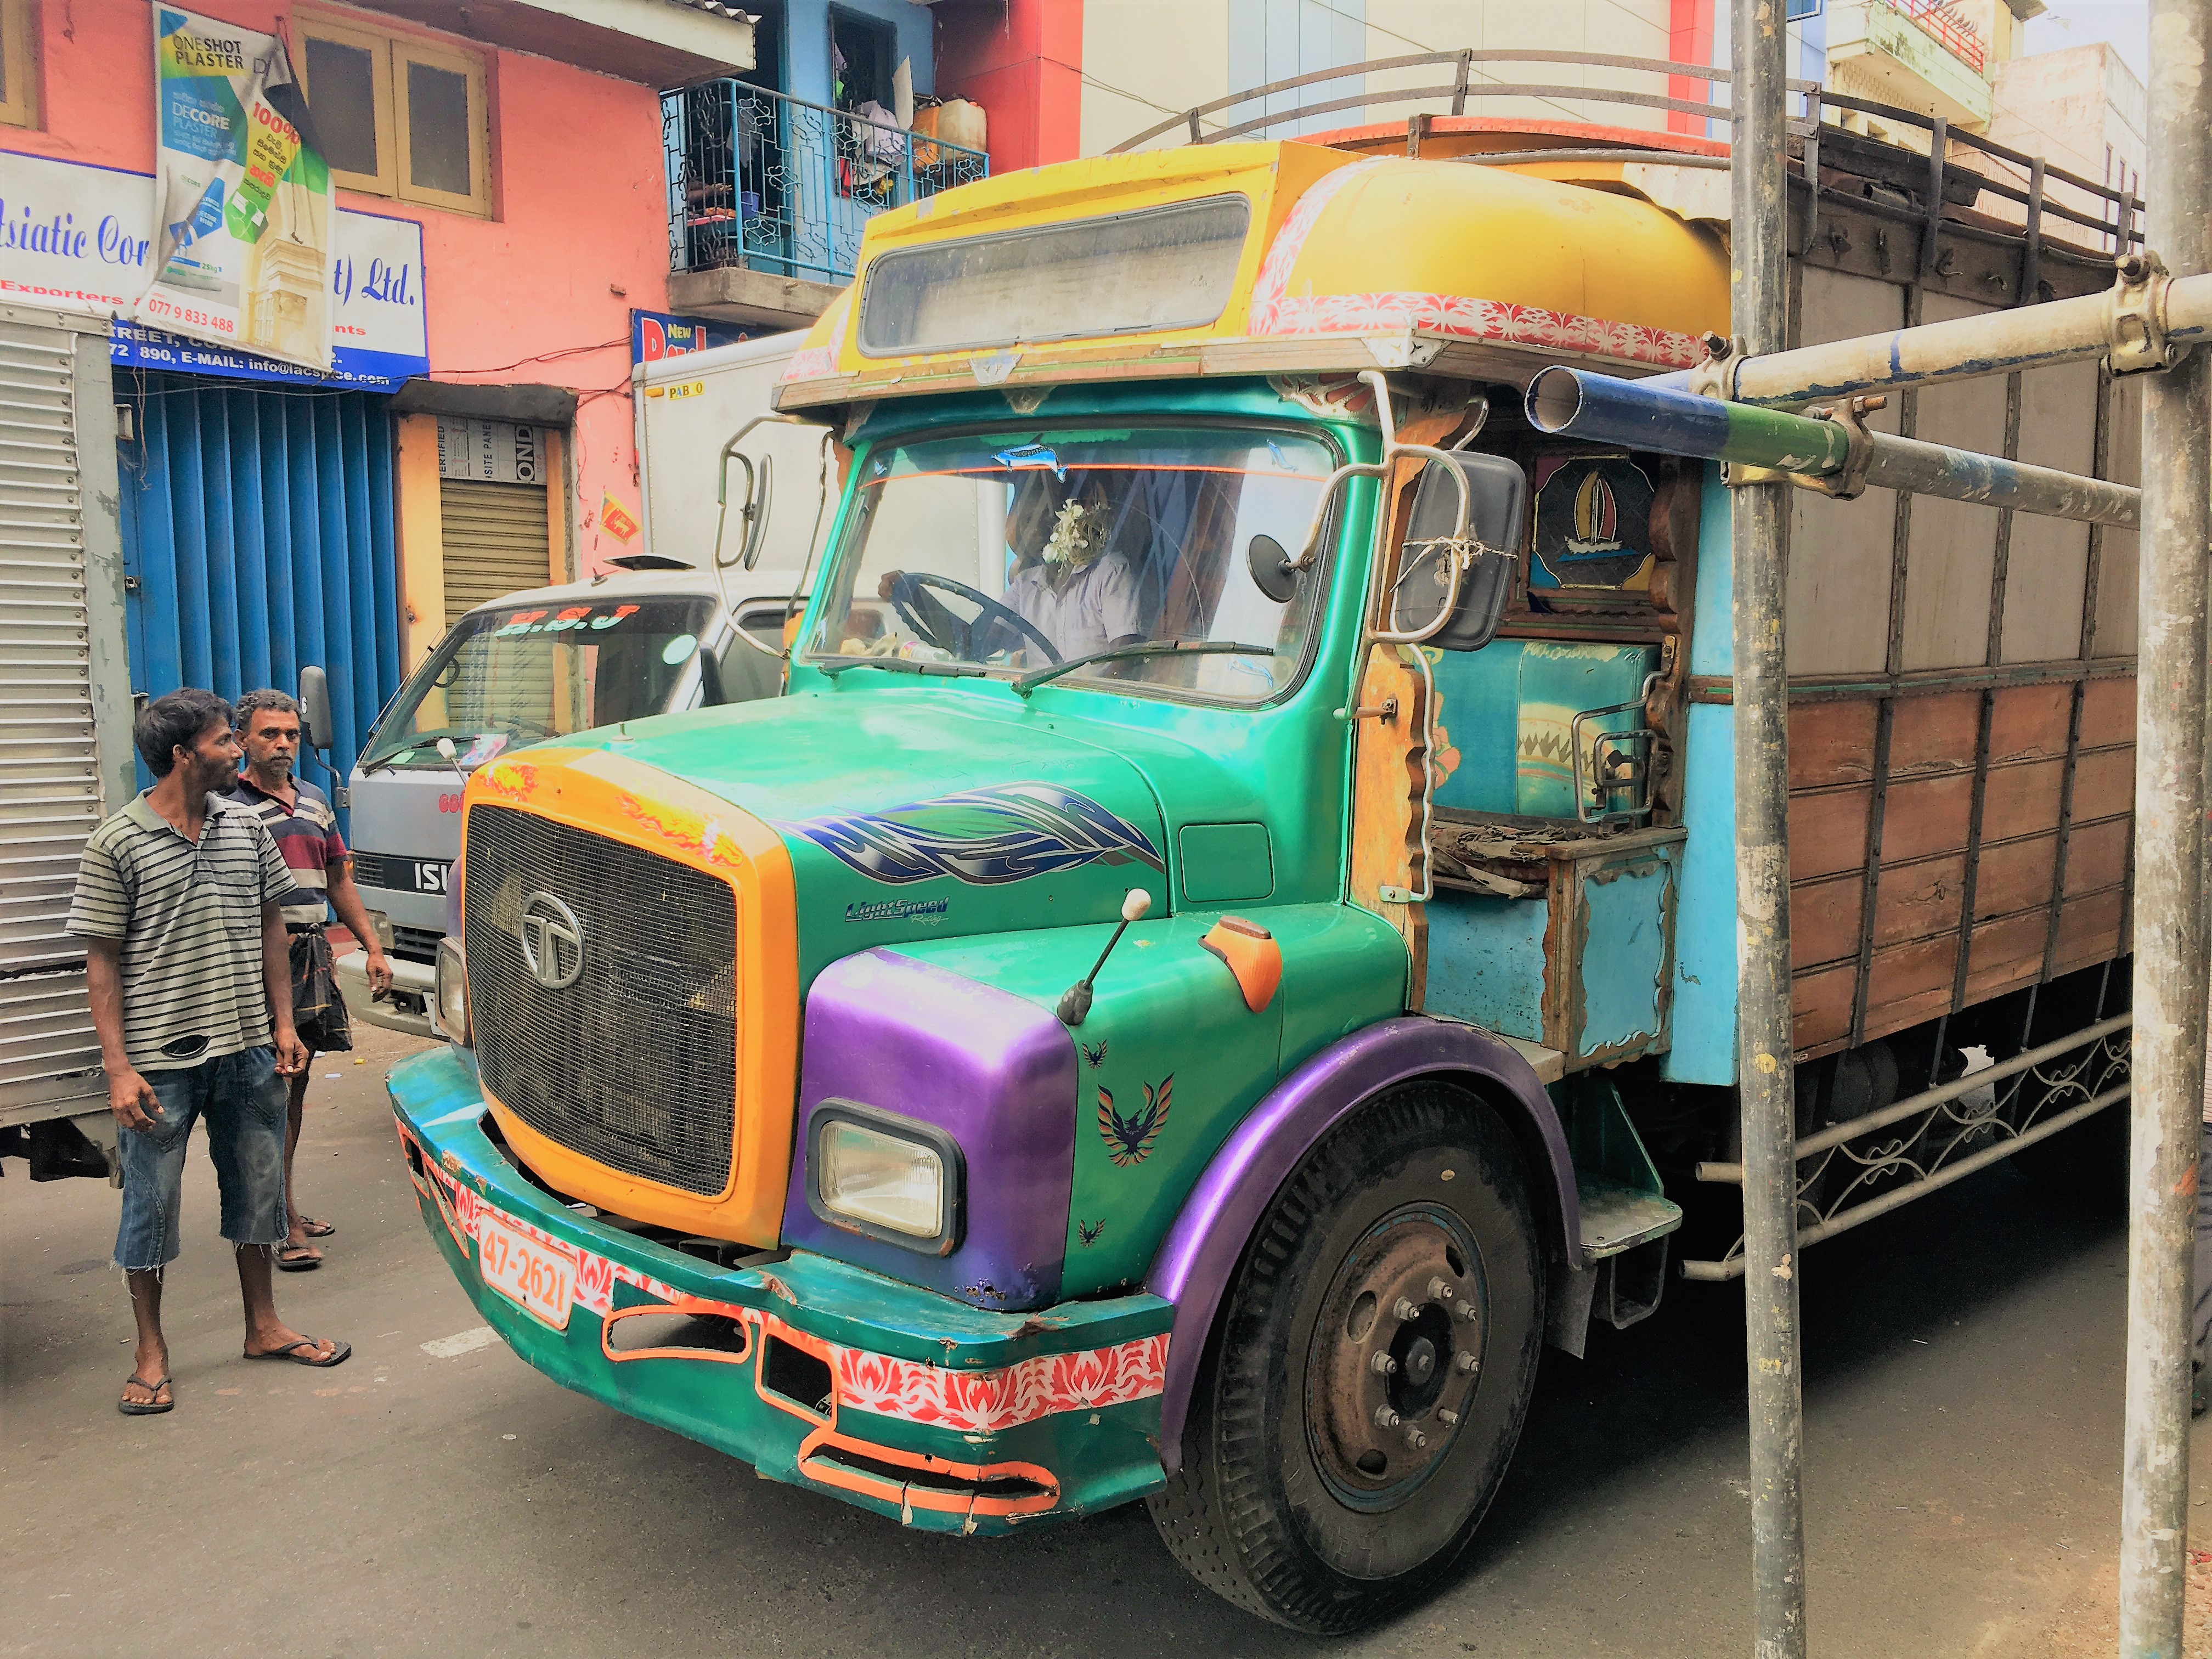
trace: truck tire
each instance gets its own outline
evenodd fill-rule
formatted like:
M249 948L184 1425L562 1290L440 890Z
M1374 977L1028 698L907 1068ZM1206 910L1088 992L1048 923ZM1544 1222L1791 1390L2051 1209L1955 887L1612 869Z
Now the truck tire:
M1229 1297L1192 1403L1184 1469L1148 1505L1169 1551L1206 1586L1244 1609L1297 1631L1334 1635L1375 1622L1425 1595L1468 1544L1502 1480L1532 1393L1544 1322L1544 1265L1520 1152L1499 1116L1474 1094L1443 1083L1417 1082L1389 1090L1330 1133L1291 1177L1263 1217Z

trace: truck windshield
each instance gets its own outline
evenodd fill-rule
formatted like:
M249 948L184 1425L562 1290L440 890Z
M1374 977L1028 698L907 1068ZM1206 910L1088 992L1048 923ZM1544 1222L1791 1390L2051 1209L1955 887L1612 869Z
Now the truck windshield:
M1257 651L1124 655L1073 670L1057 683L1150 686L1218 701L1262 702L1290 687L1304 670L1322 580L1317 570L1285 571L1283 559L1299 546L1334 456L1321 440L1291 432L1168 426L1060 430L1036 427L887 444L869 453L855 504L805 649L808 658L831 670L851 659L899 658L923 672L937 663L1015 676L1127 645L1165 641L1243 641Z
M471 613L456 625L407 684L363 749L361 767L446 767L435 746L441 737L452 738L463 767L479 766L509 747L666 711L701 651L701 635L711 624L714 606L706 597L677 596L555 606L537 605Z

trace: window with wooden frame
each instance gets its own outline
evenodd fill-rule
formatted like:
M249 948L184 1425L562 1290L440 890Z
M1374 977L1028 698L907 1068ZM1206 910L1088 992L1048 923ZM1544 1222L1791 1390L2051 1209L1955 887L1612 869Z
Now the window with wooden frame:
M0 0L0 124L25 127L37 127L39 119L36 0Z
M488 217L491 210L488 107L484 63L473 54L420 39L304 15L297 21L297 59L313 121L336 182L349 189Z

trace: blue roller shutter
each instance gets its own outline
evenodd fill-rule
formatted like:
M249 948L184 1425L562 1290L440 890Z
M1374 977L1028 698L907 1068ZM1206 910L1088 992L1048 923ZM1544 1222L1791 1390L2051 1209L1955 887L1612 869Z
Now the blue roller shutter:
M268 684L295 694L302 666L321 665L330 677L336 743L331 758L341 773L349 770L367 729L401 680L393 486L393 436L387 398L360 392L267 388L239 381L118 372L117 398L135 407L137 436L119 443L129 640L133 691L155 696L185 684L210 687L226 698ZM306 776L324 784L319 768L306 765Z

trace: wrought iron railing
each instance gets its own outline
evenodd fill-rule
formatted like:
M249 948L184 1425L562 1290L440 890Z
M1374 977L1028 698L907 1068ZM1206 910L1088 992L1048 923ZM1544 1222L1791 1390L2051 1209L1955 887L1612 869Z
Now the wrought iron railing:
M1986 46L1979 33L1954 9L1949 0L1885 0L1888 4L1978 74L1986 73Z
M662 100L672 270L683 271L738 266L823 283L850 281L866 222L880 212L988 176L988 159L981 152L728 78L666 92Z

